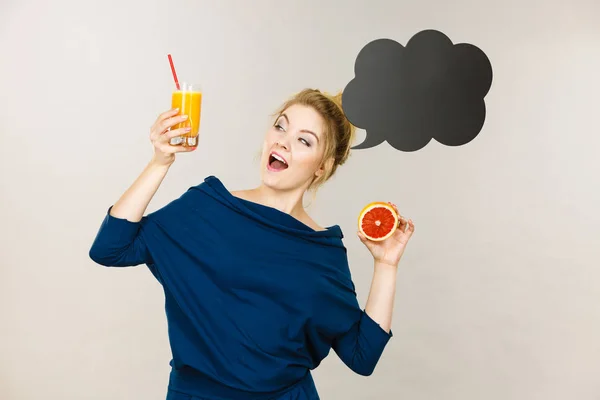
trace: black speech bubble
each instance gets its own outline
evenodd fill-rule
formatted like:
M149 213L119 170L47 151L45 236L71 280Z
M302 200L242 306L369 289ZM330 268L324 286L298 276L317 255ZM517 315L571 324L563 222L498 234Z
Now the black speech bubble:
M347 84L342 94L343 109L350 121L356 126L366 130L367 138L352 149L364 149L374 147L386 141L398 151L416 151L427 145L432 139L449 146L459 146L468 143L478 135L485 121L486 109L484 98L490 89L492 80L492 68L488 57L476 46L466 43L455 44L444 34L435 30L424 30L414 35L408 42L405 47L392 39L377 39L367 44L358 54L355 64L355 77Z

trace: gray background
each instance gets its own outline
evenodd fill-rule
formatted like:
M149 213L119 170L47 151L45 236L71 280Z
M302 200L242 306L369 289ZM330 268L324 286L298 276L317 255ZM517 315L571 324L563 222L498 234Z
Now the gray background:
M2 1L0 12L0 112L1 154L0 399L125 399L163 400L170 360L161 288L146 268L106 269L91 262L87 252L106 210L134 180L150 158L149 128L159 112L169 108L172 82L166 54L172 52L181 80L199 81L205 86L200 146L196 153L180 156L148 209L155 210L211 174L218 175L231 190L258 184L257 156L271 113L289 95L307 86L335 92L352 79L355 56L368 41L386 36L404 44L418 31L437 28L456 42L469 42L483 49L492 62L495 77L486 100L489 112L481 135L464 147L450 148L434 142L416 153L402 153L385 144L356 152L321 191L309 211L320 225L341 224L361 305L366 301L372 272L371 256L355 236L357 214L367 201L394 201L404 215L414 219L417 229L401 262L391 341L372 377L355 376L332 352L314 375L323 399L504 400L600 399L600 257L598 94L600 90L600 4L596 1L549 2L545 1L259 1Z

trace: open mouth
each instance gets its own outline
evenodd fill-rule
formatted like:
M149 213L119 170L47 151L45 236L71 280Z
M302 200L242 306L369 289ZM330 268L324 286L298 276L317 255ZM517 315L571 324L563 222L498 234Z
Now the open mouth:
M286 161L284 158L275 153L271 153L269 157L268 166L270 170L275 171L279 171L284 170L289 167Z

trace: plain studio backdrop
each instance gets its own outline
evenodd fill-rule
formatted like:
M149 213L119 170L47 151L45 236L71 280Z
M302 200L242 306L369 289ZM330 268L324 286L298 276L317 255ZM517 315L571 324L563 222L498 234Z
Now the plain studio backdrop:
M291 94L309 86L337 93L354 77L354 61L361 48L373 39L390 38L404 45L419 30L438 29L455 43L466 42L480 47L489 58L495 75L486 101L487 115L481 134L465 146L449 147L434 141L415 153L397 151L387 144L356 152L320 192L309 211L320 225L341 225L361 306L365 304L372 276L372 257L355 236L358 211L369 201L395 201L403 215L413 218L417 229L400 264L391 339L372 377L355 375L332 353L313 374L322 399L501 400L600 400L600 236L599 139L600 4L596 1L398 1L83 1L3 0L0 11L0 107L1 157L0 396L3 400L128 399L160 400L165 396L170 360L162 289L146 267L106 268L92 263L87 253L106 211L136 178L152 155L148 129L159 113L169 108L173 82L166 54L172 53L180 79L203 83L204 97L200 144L196 152L179 156L147 211L155 211L209 175L219 176L230 190L250 187L259 183L257 155L274 109ZM356 144L366 135L359 129Z

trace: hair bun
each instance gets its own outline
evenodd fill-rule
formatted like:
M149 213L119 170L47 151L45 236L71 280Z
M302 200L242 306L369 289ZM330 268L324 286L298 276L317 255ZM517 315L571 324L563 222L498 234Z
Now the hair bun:
M343 92L341 91L336 94L337 95L332 96L334 101L341 107L342 105L342 100Z
M323 94L333 102L343 111L342 105L342 101L343 91L339 91L338 93L334 94L333 94L326 92L321 93Z

